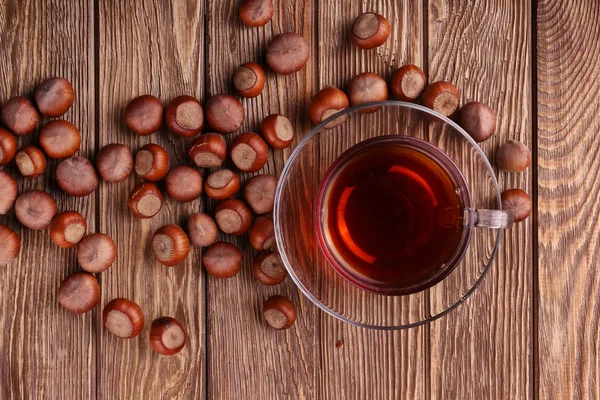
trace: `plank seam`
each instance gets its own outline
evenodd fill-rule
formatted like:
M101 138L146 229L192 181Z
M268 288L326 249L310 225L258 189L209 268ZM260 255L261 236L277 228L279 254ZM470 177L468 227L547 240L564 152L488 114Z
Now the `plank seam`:
M100 52L99 39L100 34L99 29L99 2L94 0L89 0L92 4L93 20L92 18L93 28L93 41L94 45L93 56L93 77L94 81L93 106L94 114L93 118L94 136L94 151L99 150L100 139L99 130L100 124L99 118L100 92L100 59L99 54ZM99 375L101 359L100 355L101 337L102 324L98 324L96 329L92 329L95 339L95 379L91 381L95 381L95 399L99 399L100 375ZM97 233L100 228L100 189L95 191L95 229ZM96 313L94 320L98 321L101 315L95 308L94 313ZM100 287L102 287L101 274L96 274Z
M531 11L532 33L531 37L532 59L532 91L531 95L532 125L532 157L533 161L532 176L532 195L533 199L532 222L532 275L532 344L532 362L533 372L530 376L531 385L530 398L539 399L539 350L538 331L539 277L539 264L538 225L538 133L538 109L537 104L538 82L537 41L538 37L537 22L537 0L531 0Z

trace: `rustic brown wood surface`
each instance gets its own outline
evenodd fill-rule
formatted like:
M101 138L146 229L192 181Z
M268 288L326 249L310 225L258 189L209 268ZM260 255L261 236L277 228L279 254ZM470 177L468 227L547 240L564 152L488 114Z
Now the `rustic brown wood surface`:
M332 399L515 399L598 398L600 394L597 305L599 279L596 273L598 152L600 77L600 2L453 0L389 1L296 0L275 2L274 19L262 28L248 28L238 20L238 0L110 1L20 0L0 3L0 105L14 95L32 96L35 86L49 76L64 76L74 84L76 101L64 118L79 126L83 138L80 154L93 160L99 148L110 143L123 143L133 151L152 141L168 149L172 164L186 164L190 140L177 137L164 128L150 137L136 137L123 123L123 108L130 99L141 94L154 94L166 103L184 93L205 101L216 93L233 93L231 78L236 67L250 60L265 64L265 46L275 34L292 31L301 34L311 46L311 60L301 72L283 78L268 70L266 88L259 98L242 100L247 114L242 130L257 131L261 120L270 113L286 114L297 128L296 144L312 127L305 109L313 93L329 83L343 88L349 79L360 72L373 71L389 79L395 67L409 62L422 66L430 81L451 80L460 89L463 103L478 99L498 111L498 134L481 146L493 163L497 146L509 139L521 140L533 150L533 166L521 174L498 173L501 188L519 187L533 194L535 215L503 235L496 261L476 293L454 312L432 324L402 332L376 332L347 325L318 310L290 281L270 288L257 284L249 268L256 253L243 238L228 239L242 247L245 261L242 272L230 281L208 277L202 266L200 250L195 248L182 266L168 269L155 261L148 243L156 228L168 223L183 224L191 212L212 211L216 203L203 199L182 205L168 198L158 217L143 221L133 217L127 209L127 196L137 181L136 176L118 184L101 183L99 191L80 200L64 195L55 184L56 161L49 161L47 173L36 179L19 179L19 190L44 189L56 197L60 211L75 209L88 219L88 232L107 232L118 244L119 258L109 270L98 275L102 290L101 304L88 314L75 316L57 304L56 291L63 277L78 269L74 250L59 250L44 231L31 231L19 225L12 211L0 221L16 229L24 244L18 260L0 270L0 398L97 399L173 398ZM101 308L114 297L127 297L140 303L147 317L141 336L127 341L114 338L102 325ZM375 51L358 50L349 40L349 25L360 12L373 10L387 16L393 28L389 41ZM150 320L165 314L182 321L189 335L185 350L173 357L158 356L148 345ZM281 333L268 328L261 316L261 303L272 294L287 294L298 308L298 319L293 328ZM291 149L273 151L263 173L280 174ZM37 144L37 132L19 139L19 145ZM14 163L1 169L17 175Z

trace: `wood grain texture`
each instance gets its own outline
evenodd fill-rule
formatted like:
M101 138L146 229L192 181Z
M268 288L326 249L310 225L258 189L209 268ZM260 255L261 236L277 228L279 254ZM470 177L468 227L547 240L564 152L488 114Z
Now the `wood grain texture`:
M597 252L600 235L598 207L599 180L598 173L600 163L598 133L600 129L600 30L597 22L600 17L600 2L539 1L537 12L537 57L538 187L539 258L538 273L538 393L540 399L596 399L600 397L600 366L598 362L600 351L598 316L600 305L600 275L597 268L599 264Z
M334 85L344 90L352 77L363 72L373 72L381 75L389 82L396 67L409 63L424 66L423 42L423 11L421 2L353 1L345 2L318 2L318 13L319 61L318 90L327 85ZM427 372L428 350L427 346L429 327L421 327L401 332L382 332L355 327L340 321L323 312L319 312L320 326L320 347L322 364L319 382L319 398L338 398L417 399L426 398L428 391ZM360 50L350 40L350 28L354 19L360 14L369 11L380 13L388 19L392 27L389 39L381 47L371 50ZM328 148L323 155L323 161L326 169L340 149ZM345 307L361 309L360 298L342 299ZM343 342L343 348L338 347L338 341ZM347 134L362 135L359 131Z
M471 298L457 309L431 325L431 398L482 399L506 399L531 398L533 394L532 323L532 247L531 218L504 233L497 257L484 281ZM531 10L529 1L502 1L496 2L431 0L428 5L428 64L430 81L445 80L453 82L461 92L462 104L476 100L490 105L497 112L498 122L496 134L480 146L494 165L495 152L499 145L510 139L520 140L530 147L534 145L531 130L532 120L530 115L532 102L531 83L532 56L531 41ZM523 173L518 174L498 173L501 190L518 187L530 192L532 167ZM485 254L487 249L481 248L480 253Z
M130 340L119 339L105 331L99 318L96 324L98 338L98 398L203 398L205 394L205 291L200 249L192 249L185 263L173 268L167 268L155 260L151 248L151 239L156 229L165 224L178 224L183 227L189 215L202 209L201 199L183 205L168 198L159 214L150 220L141 220L134 217L127 208L127 197L139 179L132 176L127 182L101 185L99 206L100 230L112 236L118 245L119 255L115 264L102 277L102 306L117 297L126 297L139 303L145 314L146 326L139 336ZM100 109L98 122L100 147L110 143L123 143L133 151L150 142L161 144L169 153L171 166L188 163L186 151L193 139L184 139L173 134L165 127L151 136L139 137L128 130L123 121L123 110L129 100L143 94L154 94L166 104L173 98L184 94L194 96L203 101L204 3L190 0L167 2L125 2L103 1L99 3L98 30L99 46L98 65ZM185 348L174 357L159 356L150 349L148 338L151 321L161 316L173 316L182 323L188 334Z
M0 398L6 399L31 397L60 399L89 398L95 396L95 330L96 310L84 315L73 315L59 306L56 293L61 281L68 275L78 269L74 249L68 250L59 249L51 240L47 230L33 231L21 226L12 212L7 216L0 216L0 222L14 228L21 238L22 244L20 257L10 265L0 268L0 391ZM0 2L0 104L12 96L23 95L33 100L34 87L50 76L63 76L71 81L75 91L75 104L62 118L71 121L81 130L82 140L79 155L89 157L94 154L94 63L86 43L93 41L93 3L86 1L80 2L79 7L72 7L71 1L17 1ZM89 231L95 231L94 219L96 203L94 196L77 199L65 195L56 185L54 174L58 161L49 161L46 173L41 177L32 180L19 177L19 194L35 188L46 191L56 199L59 212L72 209L87 217ZM19 139L19 146L38 143L37 131ZM18 172L13 163L2 168L17 176ZM40 120L40 127L49 120L44 118Z

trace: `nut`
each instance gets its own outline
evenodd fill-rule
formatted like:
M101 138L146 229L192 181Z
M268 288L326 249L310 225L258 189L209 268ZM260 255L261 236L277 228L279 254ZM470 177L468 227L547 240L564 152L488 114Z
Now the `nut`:
M239 16L243 23L249 26L256 27L263 26L267 24L273 16L274 10L273 4L271 0L243 0L240 5L239 12Z
M493 110L488 106L479 102L470 102L460 109L457 116L457 123L477 142L483 142L493 135L496 129L496 116Z
M21 242L19 237L16 232L9 227L5 225L0 224L0 267L7 265L16 259L20 252Z
M167 175L165 183L167 194L175 200L182 202L189 202L199 198L202 193L203 187L203 181L202 174L197 170L191 167L183 165L179 165L171 169Z
M17 148L17 143L15 137L11 133L4 129L0 127L0 166L8 164L14 158Z
M64 308L71 312L78 314L87 312L94 308L100 301L100 287L96 278L91 274L84 272L76 272L63 280L58 291L58 301Z
M113 183L125 181L131 174L133 167L133 157L129 149L125 146L121 144L110 144L103 147L98 153L96 159L96 166L99 173L106 182Z
M267 46L267 54L266 58L268 66L276 73L282 75L290 75L302 69L308 61L310 49L308 44L303 37L295 33L289 32L276 35Z
M424 90L426 86L427 80L422 70L418 67L416 65L408 64L397 69L393 75L391 87L392 94L395 99L402 101L411 102L417 100Z
M242 201L235 199L228 199L219 203L215 209L215 220L220 230L227 234L236 235L243 235L248 231L252 224L252 213Z
M74 155L79 149L81 142L81 135L76 126L69 122L64 120L52 120L40 129L39 140L40 145L48 157L56 159L63 159Z
M294 138L295 134L294 129L289 119L282 115L276 114L271 114L264 119L261 125L261 132L263 137L270 146L276 149L284 149L290 146Z
M532 201L527 193L520 189L509 189L501 193L502 208L513 215L514 222L520 222L526 219L530 215L532 208Z
M365 72L354 77L348 84L348 95L351 105L354 106L371 102L384 101L388 99L388 89L386 81L378 75L370 72ZM367 113L378 111L381 107L377 106L360 109L360 112Z
M232 142L230 148L230 156L232 161L238 169L244 172L256 172L263 168L267 161L268 160L269 150L267 143L257 134L252 132L244 132L236 137Z
M115 243L110 236L102 233L94 233L83 238L77 247L77 259L81 267L86 271L92 273L99 273L108 269L115 261L117 254L117 248Z
M4 215L8 213L13 206L15 202L17 196L18 190L18 186L16 180L8 173L4 171L0 170L0 215Z
M192 137L200 133L204 126L204 113L200 102L194 97L184 95L177 97L170 102L166 109L166 123L170 130L179 136L188 137Z
M311 119L314 124L319 124L333 115L349 107L349 100L346 94L341 90L332 86L324 86L313 98L309 106L309 114ZM346 121L347 115L339 117L325 125L325 129L331 129L341 124Z
M49 226L57 211L57 206L56 202L52 196L39 190L31 190L18 196L15 205L16 216L20 223L28 228L35 230L42 230Z
M170 166L168 154L164 148L156 144L151 143L142 147L137 153L135 159L135 171L138 176L148 181L156 182L164 178L167 174Z
M512 172L521 172L531 165L531 152L525 145L520 142L512 140L510 140L498 148L496 155L496 160L499 168L505 171Z
M227 155L227 145L225 140L220 134L208 133L202 135L192 143L192 146L189 152L189 157L196 166L203 168L211 168L221 166Z
M287 276L287 271L279 254L271 251L264 251L257 256L253 264L253 273L256 279L263 284L269 286L276 285L284 281Z
M243 107L239 100L232 96L223 94L218 94L209 99L205 106L206 118L210 126L217 132L223 134L231 133L237 131L241 126L244 120L245 112Z
M155 233L152 240L152 249L155 257L158 261L167 266L172 267L179 265L184 261L189 253L190 243L186 233L179 226L173 225L167 225L158 229Z
M49 78L39 85L34 94L34 98L39 110L42 115L50 117L59 117L66 113L72 105L74 101L74 91L70 82L64 78L56 77L54 78Z
M352 30L351 39L355 45L362 49L370 49L381 46L389 37L391 28L387 19L381 15L369 12L359 15L354 21L352 25Z
M268 217L261 216L256 219L249 231L249 239L250 243L255 249L260 251L267 250L271 250L276 247L274 227L273 219Z
M150 336L150 344L154 351L162 355L172 355L178 353L185 346L186 338L186 333L182 326L176 319L169 317L162 317L152 321Z
M5 126L15 135L22 136L29 134L35 129L39 121L39 116L38 112L30 101L24 97L13 97L6 102L2 110L1 119Z
M150 95L142 95L130 101L124 111L124 117L126 125L135 133L141 136L149 135L159 130L163 122L164 107L157 97Z
M74 156L61 162L58 166L56 172L56 177L58 185L65 193L77 197L83 197L89 195L97 189L99 183L96 172L91 162L84 157Z
M257 175L250 180L246 185L244 191L244 198L255 214L261 215L273 211L274 205L274 200L276 188L277 188L278 180L275 176L269 175Z
M68 211L57 214L54 218L50 226L50 237L60 248L72 248L78 244L86 233L87 226L87 222L81 214L75 211Z
M444 81L440 81L433 83L426 88L421 97L422 105L431 109L449 118L458 109L460 102L460 95L456 87L452 83Z
M146 219L154 216L161 210L163 203L163 195L155 184L151 183L142 183L138 185L131 191L128 202L128 206L130 210L136 217Z
M191 215L188 220L187 226L187 230L191 244L196 247L200 248L209 246L216 242L218 235L218 228L213 218L206 214L197 213Z
M296 309L289 299L283 296L275 295L266 300L263 306L263 314L268 324L272 327L278 330L282 330L290 328L294 323L296 319Z
M103 323L106 329L117 337L124 338L132 338L136 336L142 331L144 324L144 315L142 310L138 304L130 300L123 298L116 298L107 304L103 311Z
M237 174L230 170L226 169L221 169L210 174L206 180L204 185L204 189L208 197L217 200L224 200L232 197L240 190L240 180Z
M234 86L239 95L243 97L253 98L258 96L263 91L266 79L264 71L261 66L252 62L244 64L236 69L233 80Z
M240 271L242 264L242 253L234 244L223 242L217 242L213 244L204 252L202 257L205 268L210 275L217 278L230 278L236 275Z
M29 178L35 178L41 176L45 171L47 164L46 159L43 153L39 148L32 146L25 146L17 151L15 158L16 164L22 176Z

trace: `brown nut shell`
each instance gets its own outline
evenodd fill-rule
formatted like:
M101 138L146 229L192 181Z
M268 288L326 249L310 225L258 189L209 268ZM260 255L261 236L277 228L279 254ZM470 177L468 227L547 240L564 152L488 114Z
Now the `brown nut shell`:
M128 299L122 298L116 298L107 304L103 311L103 323L106 329L117 337L128 339L136 336L142 331L144 324L144 315L140 306L136 303Z
M521 189L509 189L501 193L502 208L513 215L513 219L515 223L523 221L531 214L532 206L532 201L529 195Z
M3 124L15 135L22 136L29 134L35 129L39 121L39 114L35 107L27 98L20 96L9 99L5 104L2 109L1 119Z
M271 251L264 251L256 257L253 263L253 273L256 279L263 284L269 286L276 285L284 281L288 275L287 271L279 254Z
M131 131L141 136L147 136L159 130L163 122L164 107L160 100L156 97L151 95L143 95L131 100L127 105L124 111L124 116L125 122Z
M180 165L172 168L166 176L165 184L167 193L171 198L180 202L189 202L199 198L202 193L203 187L203 178L201 173L197 169L184 165Z
M522 172L531 165L531 153L527 146L520 142L514 140L510 140L501 146L496 153L496 160L499 168L508 172Z
M77 197L83 197L89 195L97 189L99 184L98 177L93 165L88 159L77 156L72 156L59 164L56 170L56 179L59 187L67 194Z
M241 268L242 264L242 254L238 247L233 244L225 242L217 242L209 246L203 253L202 257L204 266L209 274L214 277L227 279L237 275Z
M254 177L246 184L243 195L247 203L254 212L254 213L259 215L268 213L273 211L275 194L278 182L278 178L274 176L264 174L262 175L258 175Z
M288 118L282 115L276 114L271 114L264 119L261 125L261 133L266 142L272 147L276 149L284 149L290 146L295 136L294 128Z
M197 166L203 168L214 168L222 165L227 156L227 145L225 140L222 135L213 133L208 133L202 135L192 143L189 153L190 160Z
M15 205L16 216L20 223L30 229L37 230L42 230L49 226L57 211L57 204L53 197L47 193L39 190L32 190L18 195Z
M232 96L224 94L218 94L209 99L205 106L205 113L208 124L217 132L223 134L228 134L237 131L241 126L245 117L245 111L240 101L236 98Z
M319 124L333 115L349 107L349 100L345 92L333 86L325 86L314 96L309 106L309 115L313 123L318 125ZM325 129L331 129L341 124L346 121L348 115L337 118L325 125Z
M283 296L276 295L267 299L263 305L263 314L266 321L273 329L282 330L290 328L294 323L296 319L296 309L289 299Z
M17 180L8 173L0 169L0 215L4 215L8 213L13 206L15 202L18 193L18 189Z
M244 0L240 3L239 16L243 23L252 27L257 27L266 25L272 18L274 11L274 7L271 0Z
M237 199L228 199L219 203L215 209L215 220L220 230L227 234L236 235L243 235L248 231L252 224L253 217L251 212L247 206L241 201Z
M28 178L35 178L41 176L45 171L47 164L46 158L41 149L33 146L25 146L18 150L15 156L15 162L22 176Z
M249 231L249 239L250 243L255 249L260 251L276 249L275 233L273 219L265 216L259 216L255 221Z
M353 21L351 32L351 39L356 46L362 49L370 49L381 46L389 37L391 29L390 24L386 18L379 14L368 12L360 15Z
M196 213L190 216L187 223L187 230L190 242L193 246L198 248L207 247L216 242L218 235L218 228L213 218L206 214Z
M62 120L52 120L40 129L39 140L40 145L48 157L56 159L63 159L74 155L79 149L81 142L81 134L77 127L68 121Z
M0 127L0 166L8 164L14 157L16 153L17 149L17 144L15 136L6 130Z
M207 196L216 200L224 200L232 197L240 190L240 180L237 174L230 170L226 169L220 169L210 174L205 181L204 188Z
M236 90L240 96L251 98L257 97L263 91L266 79L264 71L261 66L252 62L248 62L237 68L234 74L233 83Z
M53 77L55 78L50 78L41 83L37 88L34 95L35 101L39 110L42 115L50 117L59 117L66 113L72 105L74 101L74 91L72 85L67 79L59 77Z
M486 140L492 136L496 129L496 116L493 110L488 106L482 103L474 101L464 105L459 111L457 115L457 123L478 143Z
M161 317L152 322L150 334L150 344L153 350L159 354L169 356L177 353L181 351L185 345L186 339L186 334L184 329L180 323L176 319L169 317Z
M17 258L20 252L21 244L20 238L16 232L12 229L6 225L0 224L0 267L2 267L9 264Z
M266 59L267 63L272 70L278 74L283 75L289 75L299 71L305 66L309 58L310 49L308 44L303 37L295 33L289 32L276 35L267 46L267 54Z
M152 183L142 183L138 185L131 191L128 202L128 206L130 210L136 217L145 219L154 217L160 210L163 204L163 195L157 186Z
M135 159L135 170L136 174L147 181L156 182L164 178L168 173L170 165L168 153L164 148L156 144L151 143L143 146L137 153Z
M458 108L460 103L460 95L456 87L452 83L445 81L439 81L431 84L426 88L421 97L422 105L435 111L447 117L453 115Z
M155 233L152 240L152 248L155 258L164 265L171 267L181 264L186 258L189 253L190 247L190 243L187 235L179 226L173 225L167 225L158 229Z
M423 71L417 65L408 64L397 69L392 76L391 91L394 99L401 101L410 102L417 100L424 90L427 84L427 80Z
M131 174L133 169L133 157L129 149L125 146L121 144L110 144L103 147L98 153L96 159L96 167L100 175L106 182L113 183L125 181Z
M97 280L93 275L86 272L75 272L63 280L58 290L58 301L64 308L73 313L80 314L87 312L94 308L100 302L100 287Z
M183 137L192 137L201 132L204 126L204 112L200 102L195 97L184 95L174 98L169 104L166 109L166 124L173 133Z
M267 161L268 160L269 150L267 143L257 134L253 132L244 132L236 137L232 142L230 148L230 156L233 163L240 171L247 172L256 172L263 168Z
M66 211L56 215L53 220L50 226L50 237L60 248L71 248L77 245L81 241L85 234L87 229L87 221L81 214L75 211Z
M351 105L355 106L371 102L384 101L388 99L388 89L386 81L379 75L370 72L366 72L358 75L351 79L348 85L348 95ZM381 107L375 106L362 109L359 112L368 113L378 111Z
M77 260L81 267L86 271L92 273L99 273L108 269L115 261L117 254L117 248L115 243L111 237L102 233L94 233L83 238L77 247Z

